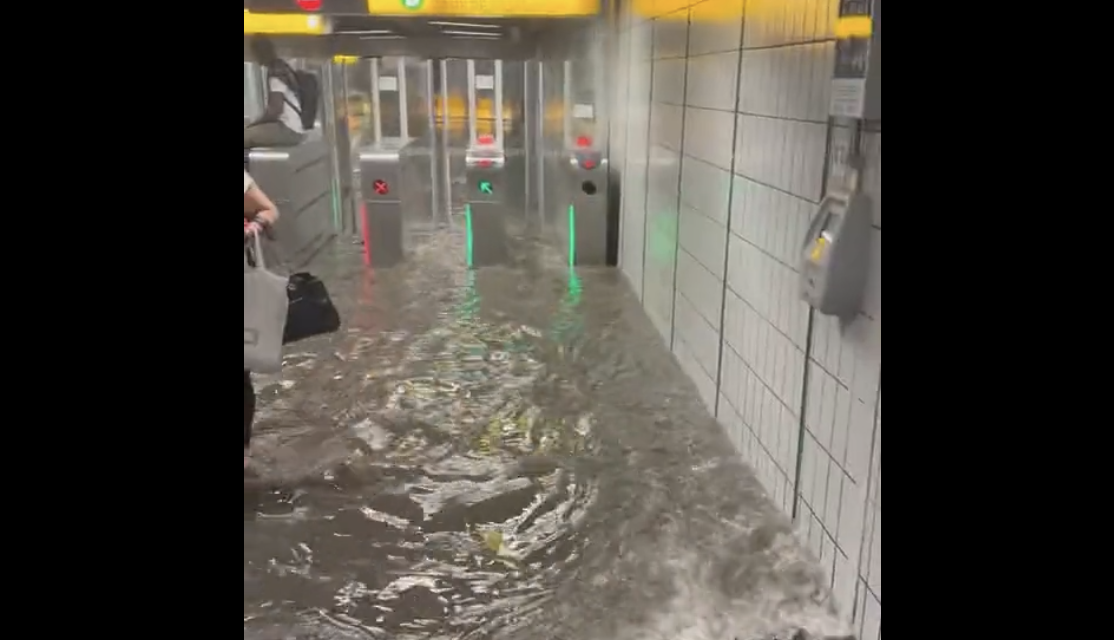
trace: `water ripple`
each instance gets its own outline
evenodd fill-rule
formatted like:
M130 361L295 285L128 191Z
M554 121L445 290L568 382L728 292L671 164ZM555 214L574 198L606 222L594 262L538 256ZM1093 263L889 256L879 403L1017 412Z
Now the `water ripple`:
M839 634L819 571L794 541L788 521L773 508L750 472L741 465L616 274L605 270L570 273L539 244L523 241L518 265L474 273L459 268L457 236L435 236L404 268L365 274L349 251L339 250L318 268L329 283L348 325L343 333L298 346L280 375L260 379L261 410L255 455L261 476L245 484L245 639L364 639L653 640L756 640L809 630L818 636Z

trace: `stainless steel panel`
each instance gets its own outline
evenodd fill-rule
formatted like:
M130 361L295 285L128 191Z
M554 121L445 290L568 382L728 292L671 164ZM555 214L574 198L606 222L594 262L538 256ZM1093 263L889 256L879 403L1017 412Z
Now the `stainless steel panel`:
M246 119L254 119L263 111L264 99L263 81L257 64L246 62L244 64L244 115Z
M314 255L321 246L335 235L332 204L332 180L329 163L330 147L320 131L311 131L303 145L288 149L254 149L249 155L250 172L258 185L278 205L281 215L276 227L276 236L284 258L294 265L302 264Z
M385 138L378 143L366 146L359 151L359 160L363 203L361 209L361 231L372 267L392 267L404 261L407 244L405 159L407 148L413 143L412 139Z
M466 154L466 184L468 191L468 202L466 206L466 221L469 249L468 262L470 267L480 267L506 264L509 258L507 224L510 214L504 198L507 191L507 158L503 151L493 146L488 146L468 150Z
M569 158L568 173L565 183L569 198L569 205L564 219L559 226L561 238L570 257L570 264L576 266L606 266L608 259L608 187L609 176L607 159L596 153L586 154L591 159L590 164L584 162L584 157L579 164L576 157Z

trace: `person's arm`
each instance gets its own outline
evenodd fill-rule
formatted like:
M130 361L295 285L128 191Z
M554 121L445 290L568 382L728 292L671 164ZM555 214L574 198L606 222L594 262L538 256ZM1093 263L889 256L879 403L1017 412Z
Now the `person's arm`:
M285 104L284 91L285 87L284 80L280 78L282 72L273 69L269 71L267 76L268 86L268 94L267 103L263 113L252 122L249 126L262 123L273 122L279 121L285 109Z
M244 216L246 222L251 223L245 227L246 232L251 225L255 225L256 230L265 230L271 228L278 219L279 214L276 206L262 190L257 186L252 178L245 171Z

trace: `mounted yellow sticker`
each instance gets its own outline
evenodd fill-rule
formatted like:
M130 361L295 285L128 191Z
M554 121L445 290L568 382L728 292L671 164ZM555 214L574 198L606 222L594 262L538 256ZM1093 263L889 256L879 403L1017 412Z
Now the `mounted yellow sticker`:
M810 260L815 263L819 263L823 256L824 251L828 243L824 237L818 238L810 255Z

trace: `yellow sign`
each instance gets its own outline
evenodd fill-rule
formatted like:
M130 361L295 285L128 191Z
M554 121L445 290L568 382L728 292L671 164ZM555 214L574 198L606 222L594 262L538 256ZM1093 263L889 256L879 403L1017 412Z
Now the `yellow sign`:
M254 14L244 9L244 34L251 34L318 35L325 33L327 24L325 19L318 15L296 14Z
M582 17L599 15L601 8L601 0L367 0L368 14L381 16L454 17L486 18L507 17L523 18L532 17Z
M813 250L810 256L811 261L818 264L822 259L824 250L827 245L827 240L822 237L817 240Z
M873 22L871 17L867 16L852 16L848 17L842 17L837 20L834 31L837 38L841 39L856 38L871 38L873 31Z

